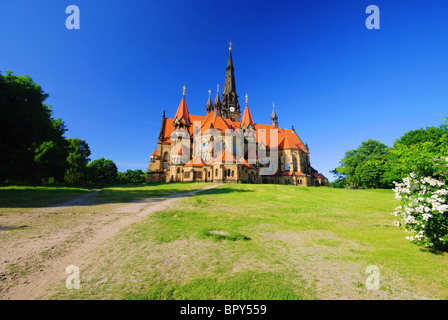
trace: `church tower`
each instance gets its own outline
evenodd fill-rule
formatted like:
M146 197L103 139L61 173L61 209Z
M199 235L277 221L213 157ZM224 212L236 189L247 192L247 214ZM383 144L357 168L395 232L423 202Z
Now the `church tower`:
M226 70L226 74L223 94L222 97L222 117L226 118L239 122L241 118L240 106L238 100L238 96L236 92L236 89L233 64L231 42L229 42L229 56Z
M275 111L275 107L273 102L273 109L271 117L271 126L274 128L278 128L278 117Z

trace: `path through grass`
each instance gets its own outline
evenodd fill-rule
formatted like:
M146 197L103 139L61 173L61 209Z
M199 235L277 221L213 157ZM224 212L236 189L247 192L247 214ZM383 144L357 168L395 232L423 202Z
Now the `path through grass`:
M411 244L405 238L405 232L392 225L394 217L390 214L397 204L391 190L350 190L272 185L227 185L204 192L181 202L176 208L157 213L121 232L97 253L101 256L98 263L83 271L82 289L68 292L61 283L61 290L52 298L139 299L378 299L403 299L448 298L448 255L436 254ZM371 264L380 269L380 289L368 290L365 285L368 275L365 270Z

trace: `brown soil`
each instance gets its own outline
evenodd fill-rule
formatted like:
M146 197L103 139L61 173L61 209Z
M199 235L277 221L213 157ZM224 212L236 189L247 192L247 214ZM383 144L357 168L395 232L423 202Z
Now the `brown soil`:
M0 299L7 299L24 300L41 298L49 293L48 288L68 277L65 269L70 265L82 266L92 264L98 257L94 254L94 250L124 227L140 221L147 216L157 211L164 210L182 198L219 185L212 185L202 189L165 197L155 198L128 204L96 204L93 194L85 195L57 206L12 212L0 215L0 281Z

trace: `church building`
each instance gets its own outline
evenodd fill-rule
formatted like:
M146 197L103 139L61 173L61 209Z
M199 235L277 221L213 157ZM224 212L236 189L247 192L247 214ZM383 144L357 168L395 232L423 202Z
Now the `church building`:
M328 179L311 166L308 145L303 143L294 129L284 129L279 127L277 114L273 104L270 124L262 124L254 123L248 103L248 97L242 114L236 89L231 44L230 45L224 87L221 97L218 89L214 102L212 102L210 89L208 100L205 106L205 115L191 115L188 110L185 95L185 85L181 101L173 118L169 118L163 113L157 147L151 155L147 173L147 182L190 182L194 181L211 182L290 184L308 186L328 186Z

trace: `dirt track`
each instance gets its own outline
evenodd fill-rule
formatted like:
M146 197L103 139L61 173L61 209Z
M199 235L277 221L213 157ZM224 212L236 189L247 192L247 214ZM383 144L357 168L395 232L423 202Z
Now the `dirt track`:
M219 186L211 185L199 190L158 198L150 198L146 200L124 205L111 204L99 206L94 209L91 195L79 197L61 205L31 210L25 213L0 216L0 225L17 225L17 229L31 227L39 232L30 232L11 237L8 241L2 241L0 253L0 299L28 300L33 299L44 299L50 295L54 284L67 278L66 268L70 265L78 266L81 271L84 266L94 263L97 258L95 251L105 240L111 237L124 227L140 221L150 214L167 208L180 199L193 195L198 192ZM76 207L76 212L71 211L72 206Z

